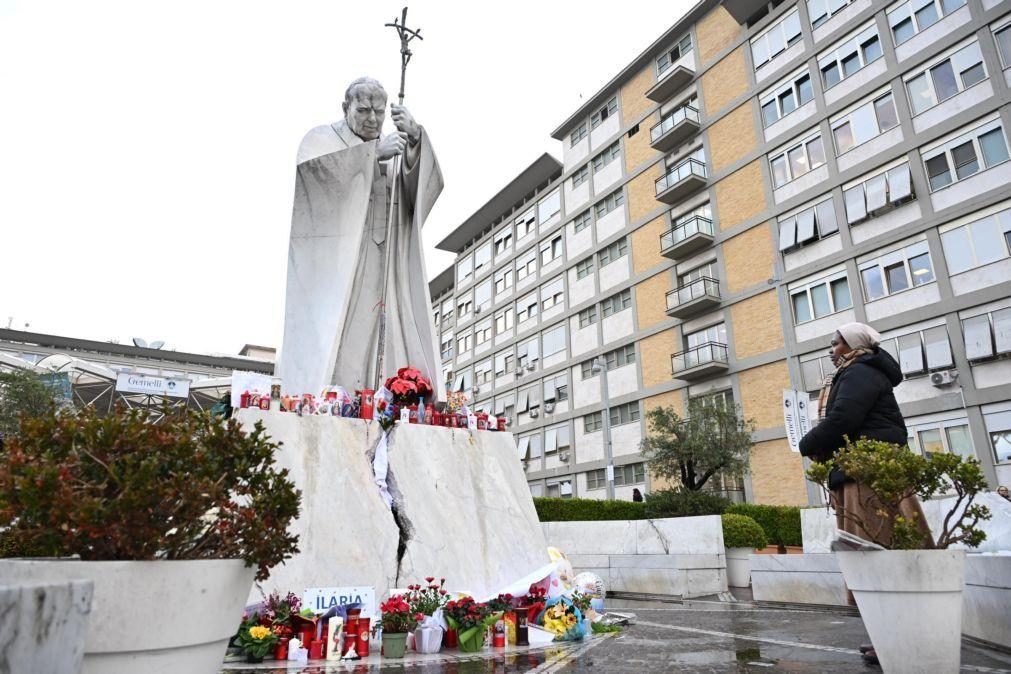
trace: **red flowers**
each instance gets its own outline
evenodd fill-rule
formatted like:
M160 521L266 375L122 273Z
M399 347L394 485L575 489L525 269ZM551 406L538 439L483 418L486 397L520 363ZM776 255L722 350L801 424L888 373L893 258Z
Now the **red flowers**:
M430 397L433 391L430 381L422 375L420 371L413 367L399 368L397 375L386 380L385 385L393 394L396 402L402 405L416 404L420 397ZM428 581L432 582L434 578Z
M403 596L395 595L379 606L382 613L382 622L383 630L389 633L404 633L412 631L417 625L419 620Z
M487 619L491 612L486 604L476 602L470 597L464 597L458 600L451 600L444 606L444 613L451 624L455 623L458 629L462 631L481 624Z
M441 584L434 584L434 577L426 577L427 587L417 584L409 585L406 598L410 605L412 610L424 615L432 615L445 604L447 592L443 589Z

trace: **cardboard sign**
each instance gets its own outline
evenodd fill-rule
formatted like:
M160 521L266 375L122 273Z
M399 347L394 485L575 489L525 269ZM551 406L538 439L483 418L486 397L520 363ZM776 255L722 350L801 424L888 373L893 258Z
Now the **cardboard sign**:
M302 609L308 608L318 615L324 613L332 607L357 603L362 604L362 616L373 618L376 614L376 608L375 587L323 587L321 588L308 588L304 590L302 598Z

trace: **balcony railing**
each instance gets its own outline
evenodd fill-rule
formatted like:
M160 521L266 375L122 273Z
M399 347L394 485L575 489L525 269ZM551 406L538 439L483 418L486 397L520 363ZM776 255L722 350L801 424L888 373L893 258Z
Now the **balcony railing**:
M676 126L685 121L694 121L697 126L700 122L699 111L691 105L685 104L672 111L657 124L650 128L651 142L655 142L654 143Z
M655 181L657 195L682 181L694 176L698 176L704 179L708 176L705 163L697 159L689 157L668 170L663 176Z
M715 342L707 342L681 352L676 353L671 356L672 364L672 375L676 376L680 373L703 365L712 364L728 367L728 348L726 344Z
M696 280L691 281L667 293L666 297L667 309L670 310L690 303L701 298L712 298L718 301L720 297L718 280L708 277L702 277Z
M714 234L713 221L705 217L696 215L689 219L676 225L670 230L663 233L660 238L661 246L661 250L665 250L676 246L686 240L697 234L703 234L713 238Z

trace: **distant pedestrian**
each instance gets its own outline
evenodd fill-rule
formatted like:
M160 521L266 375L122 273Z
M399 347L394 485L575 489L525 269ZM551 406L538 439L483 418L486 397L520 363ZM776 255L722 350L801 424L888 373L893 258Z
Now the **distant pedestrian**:
M632 498L633 502L643 502L644 499L642 494L638 488L634 488L633 491ZM1006 489L1004 495L1007 499Z
M1007 500L1011 501L1011 495L1007 486L1002 486L997 487L996 493L1000 496ZM2 448L2 440L0 440L0 448Z

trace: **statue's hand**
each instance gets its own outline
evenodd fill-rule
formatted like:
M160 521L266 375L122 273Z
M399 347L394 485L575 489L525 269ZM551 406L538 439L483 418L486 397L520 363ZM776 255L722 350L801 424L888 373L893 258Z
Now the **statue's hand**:
M391 116L394 123L398 130L406 133L411 143L414 144L420 141L421 129L407 108L396 104L391 104Z
M399 131L385 137L380 140L377 150L377 156L379 160L386 160L403 153L407 145L408 140L407 133Z

